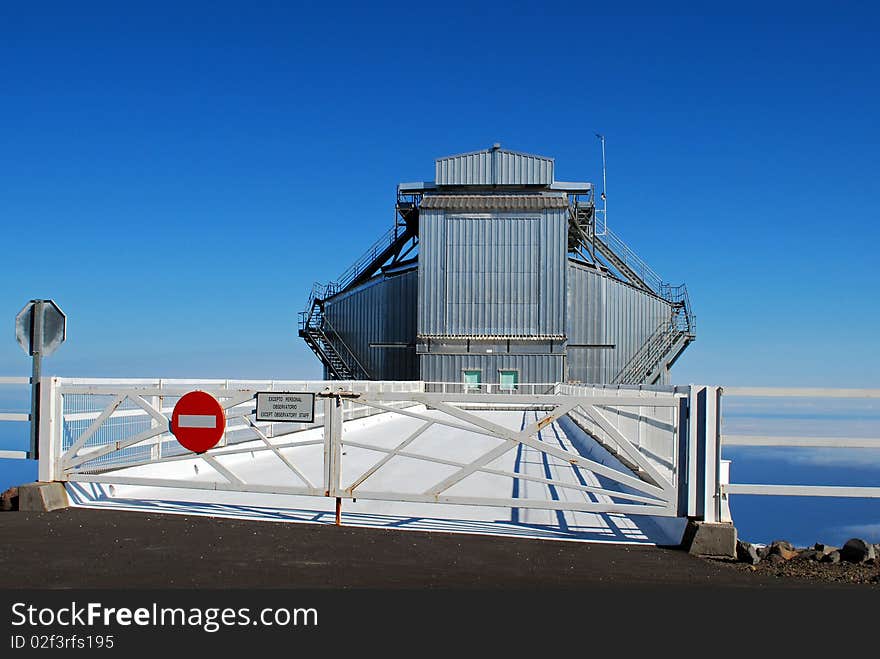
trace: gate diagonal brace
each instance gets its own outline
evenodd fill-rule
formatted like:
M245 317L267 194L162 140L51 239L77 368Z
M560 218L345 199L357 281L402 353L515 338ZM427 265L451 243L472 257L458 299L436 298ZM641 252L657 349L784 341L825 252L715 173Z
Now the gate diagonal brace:
M665 479L657 483L647 474L622 446L608 441L600 436L595 428L591 427L600 425L586 412L583 406L579 406L568 415L575 425L621 463L644 483L649 483L662 489L666 483ZM663 497L668 497L668 492L664 491Z
M656 485L663 488L668 493L672 493L674 489L672 484L662 476L650 462L641 453L613 424L607 417L594 406L586 406L586 413L609 435L632 461L636 463L640 471L644 471L646 476Z
M63 467L69 467L72 460L89 439L97 432L100 427L118 408L128 397L124 394L120 394L108 405L70 447L65 454L63 461Z
M488 467L484 467L479 470L486 474L495 475L514 480L521 480L551 485L561 488L584 492L589 492L622 499L654 505L664 505L665 501L656 497L649 497L604 489L600 486L583 485L521 473ZM467 467L468 463L403 450L379 447L374 445L353 441L344 443L348 446L407 458L459 468ZM356 495L351 489L355 486L351 486L344 491L353 497L368 498L369 492L366 497L360 493Z
M407 446L433 424L443 425L474 433L490 436L505 441L467 465L460 463L458 471L424 492L421 496L438 501L445 498L442 493L474 473L485 470L485 466L521 444L574 465L582 467L663 501L670 494L665 482L660 476L657 484L650 482L655 475L659 476L646 461L647 469L636 477L585 458L578 453L551 445L533 437L542 430L583 403L582 399L573 399L560 404L558 400L553 411L520 431L515 431L468 412L452 404L420 396L417 392L409 393L406 398L453 418L445 420L427 416L384 404L383 392L377 392L379 400L373 401L368 393L343 390L333 391L329 389L316 393L316 398L334 399L337 407L342 405L343 400L357 401L366 406L422 420L424 425L356 479L344 494L354 496L354 490L397 454L402 454ZM402 394L387 392L392 400L403 400ZM331 492L325 492L325 496L332 496ZM340 438L339 445L345 444Z
M434 422L426 422L417 429L384 456L353 482L351 486L348 488L348 492L353 494L354 490L393 458L399 455L410 444L434 425Z
M528 426L523 430L517 433L499 425L490 422L450 405L442 403L434 403L435 408L452 416L479 426L491 431L497 437L507 439L504 443L479 457L468 466L451 475L427 490L425 494L436 496L508 452L526 439L537 433L542 428L551 423L574 407L574 401L561 405L541 420Z
M416 393L406 394L407 399L424 404L426 407L443 412L472 426L468 427L457 422L432 418L403 409L397 409L369 399L367 394L351 394L347 396L358 400L366 405L391 412L471 432L509 440L477 460L482 464L471 463L466 474L461 470L428 490L424 495L438 498L439 493L453 485L452 479L461 480L510 450L518 443L525 445L569 463L576 465L652 496L667 500L668 491L641 478L630 475L585 458L577 453L556 447L531 437L541 429L571 411L584 401L579 398L568 401L549 416L551 420L546 417L519 432L514 431L467 412L456 407ZM402 400L403 395L389 392L388 397L394 400ZM336 395L327 391L324 398ZM558 399L550 402L559 405Z
M520 433L516 433L505 428L501 428L505 437L572 464L583 467L593 472L607 477L645 493L667 499L667 493L661 488L636 477L632 476L585 458L577 453L557 447L533 438L531 435L537 432L537 424L533 424ZM575 400L565 405L568 409L557 416L561 416L571 411L580 401ZM459 410L455 410L460 414L467 414Z
M245 420L260 439L268 448L271 451L309 488L314 488L314 486L304 474L296 467L294 463L284 456L278 448L270 442L268 438L257 426L254 420L249 416L244 416Z

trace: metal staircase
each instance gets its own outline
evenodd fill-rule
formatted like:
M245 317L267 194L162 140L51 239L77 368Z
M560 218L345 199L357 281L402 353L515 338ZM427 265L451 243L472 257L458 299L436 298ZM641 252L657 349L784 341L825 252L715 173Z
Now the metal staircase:
M310 297L309 313L302 312L299 334L322 362L326 368L331 379L342 380L371 379L370 374L364 367L333 327L323 313L323 300L317 297L316 292L324 288L316 284Z
M384 234L335 281L326 284L314 283L305 310L300 313L299 335L322 362L330 378L340 380L353 380L372 379L371 375L329 321L324 312L324 302L333 296L356 287L370 279L389 261L396 262L411 253L417 244L418 226L418 202L414 200L409 202L398 199L397 218L393 227Z
M666 369L670 367L694 338L693 334L688 333L677 326L676 316L669 320L664 320L633 357L615 377L611 383L616 384L654 384L658 382Z
M671 305L671 316L660 323L652 335L613 379L613 384L654 384L660 379L667 368L671 367L689 344L696 339L696 326L686 286L682 284L675 286L668 284L621 239L608 228L604 220L599 221L596 210L591 203L581 206L575 205L571 210L569 228L569 249L589 258L597 267L615 272L624 280L636 287L663 299Z
M639 288L659 295L664 284L660 276L644 261L618 236L608 229L604 221L600 221L592 205L574 207L570 223L570 234L574 234L568 242L576 248L570 251L586 250L588 258L598 265L600 261L597 255L626 281Z

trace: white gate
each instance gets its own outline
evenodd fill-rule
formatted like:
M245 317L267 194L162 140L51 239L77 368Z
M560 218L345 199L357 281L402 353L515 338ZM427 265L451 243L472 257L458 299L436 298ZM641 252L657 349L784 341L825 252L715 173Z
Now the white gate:
M688 475L688 403L694 396L691 388L554 385L555 393L532 394L526 386L508 393L425 392L422 382L272 382L149 380L82 380L53 378L47 381L41 448L41 480L48 480L331 497L349 499L682 517L688 505L683 487ZM227 412L227 427L219 446L198 456L183 448L168 431L171 412L179 397L195 388L214 395ZM261 423L254 420L254 395L259 391L312 391L318 395L314 424Z
M677 397L671 394L642 398L621 390L613 394L547 395L398 392L369 391L357 394L327 395L324 400L325 436L328 457L326 480L330 497L352 498L450 504L669 516L678 514L674 467L665 473L616 427L605 408L649 407L673 412L679 407ZM574 420L575 413L601 427L633 468L630 472L584 456L562 438L550 436L550 426L565 417ZM344 438L341 401L346 399L369 408L411 420L404 432L394 433L393 438L376 437L367 442ZM522 447L533 450L545 464L548 476L510 467L513 451ZM515 481L538 483L556 493L556 497L506 496L500 494L505 484ZM378 456L365 470L358 467L366 460L355 460L351 448ZM491 417L495 415L511 417L524 417L519 430ZM583 472L603 478L609 485L590 484L576 477ZM669 455L675 455L676 438L674 428L670 423L668 438ZM392 406L413 402L418 406L401 410ZM415 477L404 479L399 475L407 471ZM582 496L561 496L575 492Z
M721 446L792 446L840 448L877 448L877 437L803 437L721 433L721 387L623 387L559 384L518 386L512 391L465 392L461 383L375 382L132 380L42 378L39 480L295 495L394 502L426 503L697 518L709 521L730 521L727 497L744 494L855 497L880 497L876 486L729 484ZM179 396L196 389L215 395L227 412L227 425L219 446L198 456L184 449L169 432L169 417ZM257 423L253 398L258 391L312 391L319 397L314 424ZM878 390L727 388L726 396L825 399L878 399ZM27 412L0 413L0 421L29 422ZM0 378L0 384L25 385L28 378ZM0 458L24 458L24 452L3 450Z

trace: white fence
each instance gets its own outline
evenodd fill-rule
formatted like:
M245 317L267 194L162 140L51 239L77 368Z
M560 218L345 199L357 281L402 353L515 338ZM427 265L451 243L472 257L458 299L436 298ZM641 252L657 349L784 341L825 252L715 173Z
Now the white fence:
M22 431L21 438L24 439L29 435L30 411L22 412L0 411L0 423L18 423L22 424ZM4 391L10 388L18 388L22 389L30 384L30 377L0 377L0 386ZM29 452L20 450L11 450L0 448L0 459L26 459Z
M805 404L820 412L829 408L832 401L880 401L880 390L863 389L783 388L740 387L724 387L723 392L724 398L749 399L763 402L765 408L778 411L788 408L803 409ZM867 437L807 435L803 433L782 435L774 434L733 434L719 433L721 446L778 447L822 449L880 449L880 436ZM770 495L869 498L880 498L880 487L803 484L731 483L721 484L722 495ZM846 427L842 420L833 419L831 423L824 423L819 429ZM814 425L823 418L821 414L814 414ZM871 426L869 430L877 431L877 427Z
M692 517L715 521L729 521L728 497L738 495L880 497L880 487L819 484L728 483L723 447L752 446L839 449L880 449L879 437L764 433L722 432L722 402L745 398L764 401L773 410L777 400L812 399L819 408L839 399L880 400L880 390L622 386L556 384L519 384L513 389L469 389L460 383L189 380L42 379L39 478L43 480L108 483L415 502ZM169 431L170 414L180 396L197 388L215 396L226 410L227 424L220 445L203 454L195 455L180 445ZM311 391L319 397L314 424L256 422L253 398L258 391ZM542 486L564 494L555 498L505 495L462 486L491 478ZM527 473L506 463L512 452L526 449L546 462L547 473ZM284 477L269 480L252 465L253 456L263 456L283 466ZM28 412L2 412L0 422L29 423ZM517 428L497 420L512 411L522 415ZM29 378L1 378L0 385L27 386ZM23 451L1 451L0 457L24 457ZM369 423L381 423L382 431L368 436ZM569 439L580 433L591 441L577 445ZM581 472L589 472L596 479L584 480Z
M686 515L688 474L705 470L687 463L688 406L693 394L691 387L591 387L572 385L519 385L516 390L497 393L461 391L458 385L428 386L421 382L188 381L184 380L99 380L44 378L40 439L40 480L174 487L420 503L431 503L668 516ZM169 432L169 417L179 397L195 388L212 394L226 411L227 423L223 438L216 448L198 456L183 448ZM259 391L313 391L319 396L314 424L260 423L254 419L254 395ZM494 478L509 483L535 483L556 494L552 497L505 493L486 485ZM546 473L527 473L512 466L512 454L526 448L546 464ZM368 416L382 421L382 432L364 438L353 430L364 427ZM603 447L586 452L568 437L587 436ZM273 460L273 477L254 467L255 455ZM521 413L521 427L503 423L494 416ZM689 511L702 514L702 498L694 496ZM569 424L569 432L556 432L554 424ZM712 478L700 482L717 491ZM283 465L284 478L278 478L278 466Z

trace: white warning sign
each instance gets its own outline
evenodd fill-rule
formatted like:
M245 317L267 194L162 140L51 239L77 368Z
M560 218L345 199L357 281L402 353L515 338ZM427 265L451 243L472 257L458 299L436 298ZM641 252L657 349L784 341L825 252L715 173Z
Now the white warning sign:
M277 392L257 392L256 397L256 421L296 423L314 423L314 415L315 393Z

